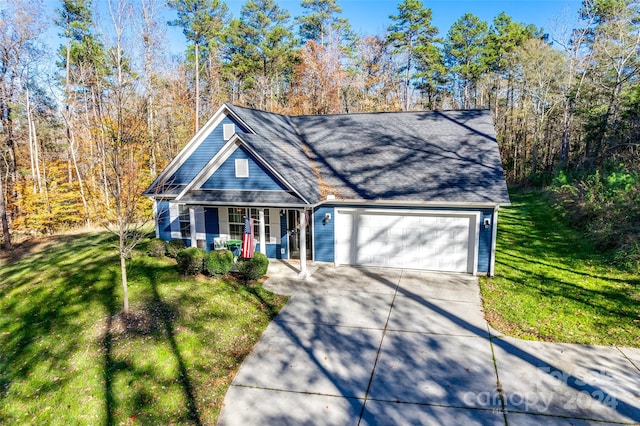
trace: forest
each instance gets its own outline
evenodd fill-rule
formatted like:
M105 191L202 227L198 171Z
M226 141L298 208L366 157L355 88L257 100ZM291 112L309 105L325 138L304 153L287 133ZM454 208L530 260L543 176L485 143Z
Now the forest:
M552 31L516 21L503 12L487 23L470 13L463 14L448 30L432 26L432 11L419 0L399 1L396 13L389 17L384 34L355 34L336 0L301 0L301 16L292 16L274 0L246 0L238 16L232 16L223 0L107 0L93 3L89 0L62 0L51 17L45 15L42 0L5 0L0 5L0 207L3 247L9 250L13 238L50 233L90 225L112 224L126 237L128 224L150 218L152 206L140 194L222 103L227 102L285 114L324 114L390 111L484 108L492 111L507 180L511 186L542 187L575 226L586 229L601 249L615 252L614 261L627 266L640 266L640 2L636 0L584 0L577 16L568 18ZM170 26L182 30L187 47L180 57L168 53L166 39ZM45 39L53 26L60 39L56 50ZM166 10L172 10L173 21L164 19Z

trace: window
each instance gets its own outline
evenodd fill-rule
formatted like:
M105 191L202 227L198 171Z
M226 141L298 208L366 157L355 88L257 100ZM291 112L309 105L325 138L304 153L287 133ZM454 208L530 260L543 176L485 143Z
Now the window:
M259 239L259 225L258 221L259 217L259 209L253 208L249 209L245 208L228 208L229 230L231 240L232 239L237 239L241 241L244 230L244 219L249 213L251 218L255 219L254 224L254 238ZM266 241L270 241L270 220L269 209L264 209L265 235Z
M236 178L244 178L249 177L249 169L248 160L246 159L235 159L235 170Z
M185 239L191 238L190 229L191 231L191 224L189 207L184 205L179 205L179 220L181 237Z

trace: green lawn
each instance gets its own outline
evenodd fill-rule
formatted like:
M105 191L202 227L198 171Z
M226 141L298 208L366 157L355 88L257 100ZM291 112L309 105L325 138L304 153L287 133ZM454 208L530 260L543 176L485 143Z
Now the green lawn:
M132 424L215 424L227 388L243 358L247 355L264 329L286 300L268 292L258 284L245 286L231 279L183 278L176 272L175 260L152 258L137 252L129 267L131 316L125 319L119 314L122 304L118 261L111 236L107 232L56 237L20 246L12 259L0 259L0 424L87 424L91 425Z
M606 254L598 253L588 239L569 225L554 209L551 202L542 191L511 191L512 206L500 209L497 246L495 279L481 278L481 289L486 316L493 327L507 334L527 339L607 345L640 346L640 276L611 267Z

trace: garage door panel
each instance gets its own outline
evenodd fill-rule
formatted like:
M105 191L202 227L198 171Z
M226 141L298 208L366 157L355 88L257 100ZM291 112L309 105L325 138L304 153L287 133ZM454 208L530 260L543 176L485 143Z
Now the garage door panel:
M411 213L385 213L361 211L338 212L336 226L340 229L337 233L336 258L338 263L371 266L383 266L442 271L463 272L470 272L470 249L473 245L470 241L474 234L472 228L474 223L472 215L458 216L447 216L433 212L421 214Z

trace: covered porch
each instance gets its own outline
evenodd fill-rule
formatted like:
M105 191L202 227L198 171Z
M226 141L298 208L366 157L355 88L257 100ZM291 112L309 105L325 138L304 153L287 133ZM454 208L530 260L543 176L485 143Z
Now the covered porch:
M300 259L313 260L313 215L311 209L285 206L272 207L237 205L197 205L169 202L165 215L162 208L157 208L156 225L156 237L166 239L182 239L187 246L198 247L206 250L231 249L238 247L243 238L245 217L251 217L254 221L253 232L256 252L260 252L271 259L276 259L298 261L299 267L299 275L307 276L307 262L299 262Z

